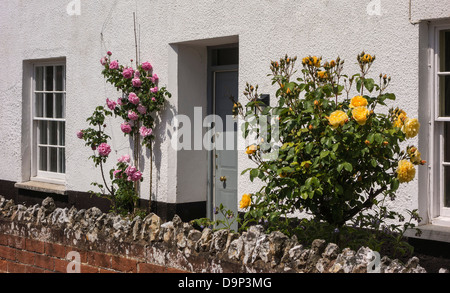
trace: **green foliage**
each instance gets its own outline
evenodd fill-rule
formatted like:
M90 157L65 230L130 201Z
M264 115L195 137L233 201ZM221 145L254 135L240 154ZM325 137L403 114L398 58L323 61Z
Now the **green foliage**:
M124 136L130 136L135 142L135 166L138 162L137 156L140 152L140 145L152 149L152 144L155 138L153 130L156 125L155 115L162 110L166 101L172 95L164 88L158 88L158 77L150 70L151 66L147 63L145 68L142 63L135 69L121 65L105 56L101 61L104 68L102 73L108 83L112 84L122 96L116 101L107 99L106 106L98 106L90 117L86 120L90 127L80 131L79 137L85 141L85 145L94 151L90 159L94 162L94 166L100 168L103 181L102 184L93 181L92 185L100 189L100 192L89 191L94 195L111 200L111 210L116 213L124 215L135 214L142 214L143 211L139 209L138 204L139 196L137 183L143 181L141 172L131 165L130 159L126 162L119 161L114 169L109 171L110 183L107 182L103 166L109 157L109 153L105 155L95 151L103 144L107 144L111 137L105 131L107 126L105 121L108 116L122 119L127 124L131 126L131 132L123 131ZM135 119L130 118L129 112L135 113ZM133 101L129 95L135 95ZM110 66L114 62L116 66ZM113 55L108 52L108 56Z
M263 159L265 153L273 151L276 147L259 144L254 152L246 151L250 159L256 163L257 167L245 170L243 174L248 173L252 182L257 178L263 182L263 187L252 195L252 204L244 218L268 222L273 229L281 230L290 234L292 230L291 215L300 212L310 213L317 223L323 223L330 229L342 230L345 224L355 219L363 219L364 215L376 208L385 209L381 202L387 197L394 201L400 182L411 182L415 173L414 165L425 164L422 160L413 160L409 145L406 152L401 150L401 144L407 139L417 135L419 125L399 109L379 110L379 106L387 106L386 101L395 101L395 94L386 92L391 78L380 74L378 83L367 75L376 57L363 53L357 56L360 72L352 75L343 74L344 61L339 58L324 63L321 58L310 56L302 60L301 76L293 80L297 58L285 57L271 64L272 85L279 85L276 94L278 104L261 109L258 103L258 87L247 84L244 94L249 100L248 104L237 111L244 119L243 128L244 138L254 134L258 141L269 142L271 138L262 136L263 130L260 122L264 116L277 117L279 122L279 146L276 159ZM362 229L372 226L367 222L362 222ZM349 94L355 90L357 94L351 99ZM413 162L401 167L399 162Z

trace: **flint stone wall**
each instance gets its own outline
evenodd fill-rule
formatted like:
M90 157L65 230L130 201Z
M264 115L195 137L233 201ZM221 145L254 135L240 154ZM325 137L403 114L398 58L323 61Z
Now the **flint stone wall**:
M301 246L295 237L290 238L280 232L264 233L262 226L251 226L247 232L239 234L224 230L214 231L208 228L198 231L190 223L185 223L176 215L172 221L162 223L158 215L150 214L143 219L139 217L129 220L113 214L107 214L94 207L84 210L57 208L52 198L47 198L39 205L27 207L0 196L0 235L8 235L72 248L81 253L96 252L111 256L119 256L138 264L149 264L168 269L175 269L179 272L208 273L366 273L373 257L371 248L361 247L357 252L348 248L340 249L335 243L328 243L319 239L315 240L309 248ZM380 273L426 273L425 269L419 265L419 258L413 257L405 264L385 256L381 258ZM7 259L0 248L0 259ZM128 272L137 272L134 268Z

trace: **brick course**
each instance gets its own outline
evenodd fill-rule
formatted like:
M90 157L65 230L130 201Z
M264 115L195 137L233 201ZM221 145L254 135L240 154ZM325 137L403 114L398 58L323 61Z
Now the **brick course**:
M44 241L39 239L34 239L28 236L7 235L8 231L0 231L0 273L66 273L69 265L73 265L75 260L66 259L68 253L72 251L78 252L80 257L80 272L84 274L97 273L187 273L189 272L163 266L148 263L147 249L141 245L123 246L113 247L107 244L96 246L104 248L103 251L95 251L87 249L87 247L74 247L65 243L63 238L59 243L55 242ZM124 251L127 251L126 256Z

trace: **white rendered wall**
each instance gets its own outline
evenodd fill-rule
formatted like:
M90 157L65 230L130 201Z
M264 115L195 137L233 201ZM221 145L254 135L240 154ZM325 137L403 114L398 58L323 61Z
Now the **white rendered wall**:
M178 64L178 49L191 40L194 47L202 51L208 43L201 44L201 40L233 36L238 36L240 52L240 93L247 82L259 84L261 93L270 93L275 104L274 90L268 77L270 62L287 54L300 56L321 55L326 59L340 57L346 60L346 73L356 72L355 56L363 50L378 57L371 71L375 78L380 72L392 76L391 91L397 95L397 101L411 117L419 117L419 26L409 23L409 1L379 1L379 14L369 15L367 8L370 1L348 0L337 1L323 0L283 0L209 1L205 0L177 1L173 0L131 1L104 0L94 1L80 0L80 15L68 15L66 10L69 0L0 1L0 60L4 68L0 72L0 156L2 163L0 169L0 180L19 181L27 180L28 169L27 158L23 156L29 146L22 144L22 117L29 105L23 103L23 60L65 57L67 68L67 118L66 122L67 190L86 191L91 189L90 182L102 180L88 159L90 152L74 134L87 126L85 120L99 104L104 104L106 98L116 98L120 95L102 79L99 60L108 49L121 64L131 64L129 60L135 56L133 28L133 12L137 11L141 35L141 61L150 61L160 78L160 86L166 86L174 94L157 130L159 140L155 155L153 192L157 195L153 200L175 203L205 200L204 184L189 184L193 174L184 172L179 160L189 161L189 155L173 152L168 134L173 116L179 112L190 114L189 102L181 101L180 72L202 75L198 68L178 68L189 63ZM413 1L412 16L413 20L449 17L448 6L442 1ZM402 187L394 206L402 209L418 207L418 178ZM108 130L115 140L113 146L119 156L129 151L125 148L129 140L124 139L118 127L120 122L110 120ZM257 184L251 184L247 176L239 176L239 195L255 192ZM144 162L143 198L148 198L148 177L149 159ZM247 155L241 152L238 159L240 171L250 166ZM193 166L201 175L206 172L206 166ZM201 96L200 89L191 88L189 93ZM110 159L111 167L115 162L115 151ZM240 96L241 102L245 104L245 96Z

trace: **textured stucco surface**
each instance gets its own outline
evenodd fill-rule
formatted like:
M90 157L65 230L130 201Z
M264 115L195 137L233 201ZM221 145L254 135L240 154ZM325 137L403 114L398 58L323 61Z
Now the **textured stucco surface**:
M70 0L2 1L0 5L0 62L5 66L0 72L0 156L2 160L0 179L19 182L26 179L25 163L21 145L22 109L30 106L24 102L22 84L24 61L60 57L65 57L67 68L66 185L68 190L89 191L93 180L101 181L100 175L88 159L90 152L75 136L76 131L87 126L85 120L98 104L103 104L106 98L116 98L120 95L106 83L101 75L100 59L108 49L114 53L113 58L124 64L131 64L128 58L134 58L133 12L137 10L141 36L141 61L150 61L161 80L160 86L167 86L174 95L162 117L162 121L157 131L159 140L155 150L154 181L153 190L156 196L155 200L174 203L206 200L206 191L190 188L188 194L178 188L177 181L187 182L196 172L179 173L180 160L172 149L169 136L172 117L178 113L180 80L176 48L184 42L231 36L238 36L240 52L240 93L247 82L260 85L260 93L270 93L274 99L274 90L268 77L270 61L285 55L322 55L326 60L339 56L346 60L346 72L356 72L355 56L363 50L377 56L377 61L371 70L374 77L382 72L392 76L391 91L397 94L398 102L410 116L417 117L419 109L419 26L409 23L409 1L380 1L380 15L368 15L367 6L370 1L344 0L340 1L320 0L209 1L205 0L185 1L166 0L136 1L81 0L81 14L70 16L65 12ZM442 1L412 1L412 16L414 20L435 19L449 16L448 6ZM401 187L398 200L393 204L399 208L416 208L418 204L418 179ZM117 127L120 123L111 120L109 131L115 142L113 155L126 153L128 142ZM246 176L239 176L239 195L255 191L258 184L251 184ZM143 197L148 199L148 154L145 152L144 172ZM242 151L239 155L239 170L250 167L248 157ZM240 96L241 102L245 102L245 96Z

